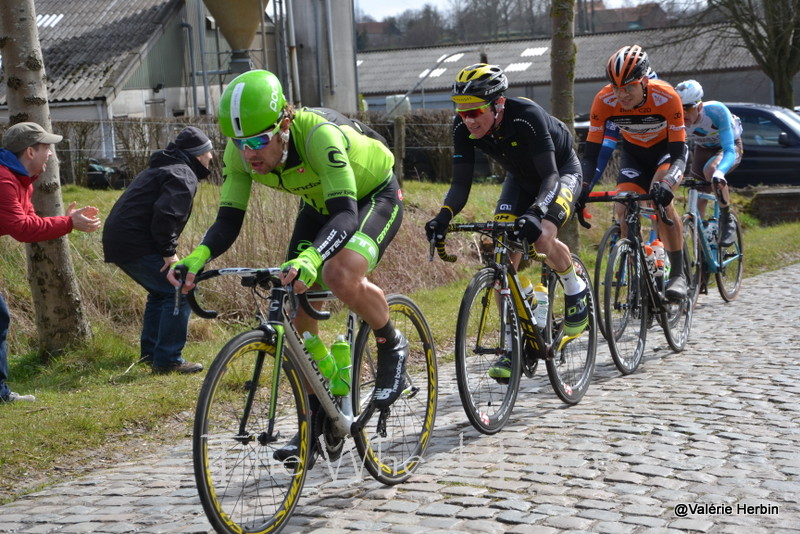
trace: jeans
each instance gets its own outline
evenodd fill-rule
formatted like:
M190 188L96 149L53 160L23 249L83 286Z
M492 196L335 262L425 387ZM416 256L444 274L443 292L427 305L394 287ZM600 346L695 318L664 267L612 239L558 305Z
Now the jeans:
M10 314L6 303L0 293L0 400L5 400L11 392L10 388L7 386L6 381L8 378L8 365L7 342L7 337L10 321Z
M127 275L147 290L148 295L144 313L142 331L140 341L141 357L152 361L153 367L164 367L184 363L181 353L186 341L191 310L184 295L180 295L180 303L177 316L174 314L175 302L175 289L166 278L166 272L159 272L164 264L163 258L155 253L137 259L133 261L117 264Z

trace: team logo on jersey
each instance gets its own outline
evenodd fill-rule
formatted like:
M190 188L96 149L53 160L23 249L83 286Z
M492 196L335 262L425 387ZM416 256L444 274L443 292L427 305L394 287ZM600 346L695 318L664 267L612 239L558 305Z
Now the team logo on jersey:
M654 91L652 94L653 100L656 106L660 106L667 102L668 98L664 95L660 93Z
M617 103L617 99L613 92L602 98L603 103L613 107L616 107Z
M344 167L348 164L345 159L338 159L343 158L343 154L339 149L335 147L331 147L328 152L328 159L332 167L336 167L338 168Z
M630 180L637 178L640 174L637 170L629 168L624 168L620 170L620 173Z

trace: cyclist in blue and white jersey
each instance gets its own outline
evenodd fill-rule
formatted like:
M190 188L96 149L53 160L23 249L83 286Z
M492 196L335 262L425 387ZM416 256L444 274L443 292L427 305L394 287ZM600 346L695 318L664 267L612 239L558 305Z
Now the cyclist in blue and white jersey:
M675 87L683 106L687 140L693 143L694 148L692 156L691 175L709 182L708 192L713 184L720 200L720 245L724 247L731 246L736 238L736 228L730 213L730 194L725 176L740 164L743 153L741 121L723 103L716 101L702 101L704 92L701 85L695 80L685 80ZM697 206L703 216L707 201L700 199Z

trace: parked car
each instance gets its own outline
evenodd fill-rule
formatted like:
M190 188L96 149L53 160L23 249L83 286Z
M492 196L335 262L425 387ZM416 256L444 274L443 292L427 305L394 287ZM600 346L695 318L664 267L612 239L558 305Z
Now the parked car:
M726 176L731 187L743 187L749 185L800 185L800 116L791 109L772 105L748 103L726 103L730 110L741 119L743 128L742 138L744 149L744 155L739 167Z

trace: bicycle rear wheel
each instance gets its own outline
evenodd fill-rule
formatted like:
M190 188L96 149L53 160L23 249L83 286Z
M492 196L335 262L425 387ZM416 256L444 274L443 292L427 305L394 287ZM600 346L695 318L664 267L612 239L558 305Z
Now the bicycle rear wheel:
M606 286L605 285L605 275L611 250L620 237L620 225L615 221L607 230L603 236L599 244L596 259L594 273L594 282L593 286L595 294L595 303L600 303L604 302ZM607 339L608 335L605 329L605 322L601 311L602 305L596 305L595 310L597 317L597 325L603 337Z
M364 428L353 436L357 448L367 470L375 479L384 484L393 485L407 480L419 465L431 438L434 426L438 395L438 374L434 341L429 327L421 311L411 299L402 295L389 295L387 299L392 323L408 339L410 351L406 364L405 387L400 397L390 406L384 425L377 410ZM353 390L351 396L354 414L360 414L366 408L372 397L377 366L376 344L372 330L366 323L362 323L356 338L353 362Z
M551 384L558 397L567 404L577 404L588 390L594 371L597 341L596 302L592 291L588 291L587 302L589 323L586 329L577 338L570 340L559 350L563 337L563 326L565 318L565 296L561 280L555 272L551 270L548 276L549 307L548 320L549 327L544 336L552 351L551 356L546 359L546 366ZM582 261L573 253L572 260L577 275L591 288L588 271Z
M683 253L683 271L687 281L687 296L679 301L668 301L664 304L665 309L661 323L669 346L676 352L681 352L685 347L688 341L692 322L694 302L697 292L695 275L692 271L689 243L685 239ZM684 238L687 234L684 226Z
M630 241L626 238L619 241L613 250L606 275L606 285L608 289L605 295L604 306L604 317L609 335L608 342L613 361L621 373L626 375L635 371L641 362L645 348L649 310L648 299L644 285L642 267Z
M308 399L293 365L286 359L280 367L277 394L277 412L274 420L269 420L269 405L273 393L272 380L275 363L275 347L265 342L263 331L253 330L236 336L223 347L209 369L200 392L195 415L192 443L195 481L205 513L216 532L225 533L258 532L278 532L290 518L299 499L307 472L310 432ZM282 447L299 432L302 438L297 459L286 463L273 459L273 451Z
M521 350L517 317L509 296L501 296L495 288L495 269L483 268L475 274L465 290L458 314L455 351L457 384L463 408L471 424L481 433L494 434L503 428L511 414L517 395L521 372ZM503 355L510 357L511 374L507 381L500 381L488 375L489 368ZM501 314L501 302L505 313Z
M723 248L720 245L719 254L721 266L715 275L719 292L726 302L731 302L737 298L741 288L744 261L743 240L741 229L738 219L732 212L730 215L734 221L736 229L736 238L732 246Z

